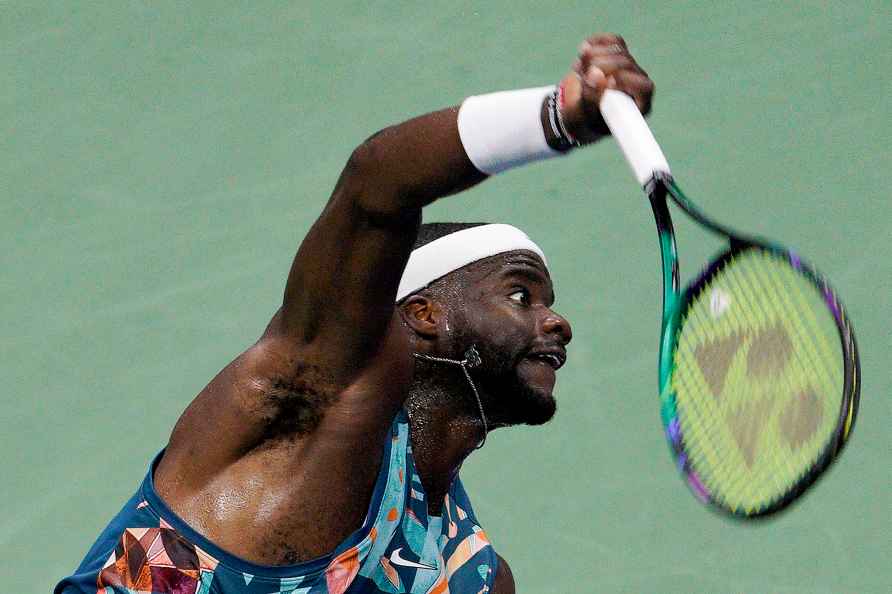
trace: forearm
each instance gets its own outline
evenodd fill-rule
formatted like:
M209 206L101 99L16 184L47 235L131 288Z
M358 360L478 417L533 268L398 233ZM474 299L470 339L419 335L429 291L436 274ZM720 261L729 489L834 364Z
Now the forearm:
M338 349L327 349L354 366L356 352L371 352L388 324L399 279L418 231L422 207L439 197L470 187L486 178L469 160L463 148L457 127L457 108L449 108L417 117L380 131L359 145L352 153L323 212L303 240L294 261L286 288L282 320L284 331L306 344L316 341L323 327L338 337ZM332 323L339 326L339 331L331 332Z
M401 218L441 197L472 187L488 177L474 167L463 148L457 126L458 107L452 107L423 115L384 129L372 136L356 148L344 173L343 184L354 187L354 192L344 188L364 211L375 215Z
M566 153L577 142L558 142L554 122L545 106L554 88L544 87L469 97L459 106L430 113L382 130L355 148L322 214L305 237L294 260L285 293L282 314L270 332L287 334L297 344L317 346L315 350L340 362L327 361L328 368L357 369L357 362L374 351L388 324L401 274L418 232L422 208L439 198L470 188L491 175L538 160ZM607 132L597 106L600 95L608 87L628 92L647 111L654 86L628 53L622 39L608 34L591 38L580 47L580 59L561 84L560 114L566 131L581 145L598 139Z
M378 192L364 192L360 200L372 212L398 214L406 210L413 212L439 197L454 193L472 186L486 178L486 173L495 173L536 160L561 154L572 147L593 142L609 133L598 108L600 97L606 88L621 90L631 95L644 115L650 111L654 88L653 83L631 56L622 37L610 34L590 37L580 45L579 56L571 72L560 82L558 95L548 110L547 87L470 98L462 106L428 114L387 129L367 141L356 150L352 161L362 165L358 169L371 175L362 181ZM472 110L476 114L469 126L464 115Z
M554 87L541 87L469 97L462 105L421 116L379 132L357 148L345 173L349 176L359 176L361 195L356 197L367 210L374 213L395 215L420 208L438 198L464 190L497 173L535 161L561 155L579 144L569 132L571 121L565 122L558 109L557 93ZM591 141L590 136L581 140Z
M540 118L541 106L546 94L545 89L520 91L523 96L519 109L507 118L499 111L516 100L516 93L483 96L467 100L461 108L453 107L424 115L385 129L366 140L353 151L325 209L303 241L294 262L285 295L285 326L299 330L302 341L311 342L317 337L330 308L337 307L333 314L356 328L363 328L362 339L375 339L386 326L401 273L418 232L422 208L438 198L464 190L486 179L489 173L536 159L539 152L549 156L560 154L547 146ZM337 288L339 299L332 299L332 289Z

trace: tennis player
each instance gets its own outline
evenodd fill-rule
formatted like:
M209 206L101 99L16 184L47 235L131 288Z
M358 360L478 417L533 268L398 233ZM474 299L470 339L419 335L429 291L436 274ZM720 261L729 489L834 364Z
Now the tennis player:
M513 575L478 523L458 473L463 462L495 427L545 424L555 412L555 372L564 364L571 325L551 308L554 296L545 254L524 232L505 224L421 224L422 209L436 199L465 190L492 175L532 162L564 155L607 134L597 103L606 87L630 93L644 113L649 110L654 86L619 36L594 35L580 45L578 61L559 85L472 96L461 104L384 129L356 147L322 213L297 250L281 306L260 338L213 378L180 417L164 450L152 461L144 481L95 542L76 572L59 583L54 592L247 593L514 593Z

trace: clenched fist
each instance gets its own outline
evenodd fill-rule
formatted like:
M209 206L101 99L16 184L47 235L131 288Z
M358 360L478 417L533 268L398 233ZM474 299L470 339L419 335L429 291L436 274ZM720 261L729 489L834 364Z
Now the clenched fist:
M568 130L583 145L610 133L599 111L599 102L605 89L615 89L625 92L633 98L643 114L650 112L655 85L631 55L623 38L614 34L597 34L580 43L578 58L573 65L570 73L561 81L560 104L561 115Z

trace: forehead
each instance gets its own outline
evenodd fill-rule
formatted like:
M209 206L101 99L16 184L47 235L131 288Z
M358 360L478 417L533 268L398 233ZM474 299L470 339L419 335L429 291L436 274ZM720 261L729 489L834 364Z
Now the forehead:
M551 280L549 272L544 262L536 253L526 250L518 250L495 255L475 263L474 268L471 272L470 279L475 284L481 283L496 282L506 277L515 276L521 276L532 277L532 280L542 280L551 286Z

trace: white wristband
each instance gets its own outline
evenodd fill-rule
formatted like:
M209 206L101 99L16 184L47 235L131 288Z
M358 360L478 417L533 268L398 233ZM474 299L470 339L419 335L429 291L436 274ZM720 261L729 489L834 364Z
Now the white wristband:
M484 173L491 175L535 161L555 157L564 154L551 148L547 143L541 121L541 111L543 103L547 96L554 91L554 86L500 92L469 97L463 102L458 114L458 128L461 140L468 157L477 169Z

